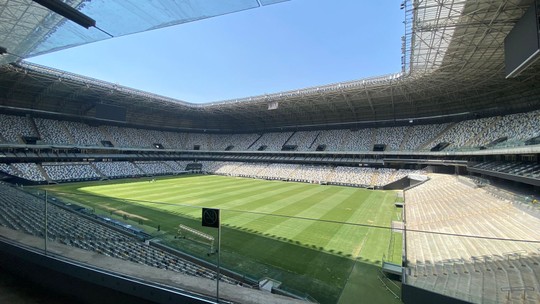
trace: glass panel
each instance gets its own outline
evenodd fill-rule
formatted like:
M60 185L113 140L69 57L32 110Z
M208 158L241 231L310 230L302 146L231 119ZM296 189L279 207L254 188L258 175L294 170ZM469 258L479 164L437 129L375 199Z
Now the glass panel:
M283 2L290 1L288 0L260 0L261 4L263 5L267 5Z
M29 51L28 56L34 56L40 54L63 49L109 38L109 36L95 28L86 29L70 21L66 20L64 21L61 26L51 30L51 33L46 36L43 40L38 43L34 43L35 47Z
M108 263L111 271L123 273L131 268L118 266L140 264L152 266L145 275L151 275L158 271L160 280L172 277L183 288L215 299L217 292L216 270L219 255L220 272L219 295L227 300L238 296L238 288L245 288L247 295L253 289L271 290L273 294L264 292L261 297L273 297L277 294L290 298L327 303L348 303L360 297L370 303L400 303L393 295L401 293L399 284L382 274L381 267L383 261L401 265L402 240L400 230L391 230L392 222L401 220L401 209L394 204L399 198L394 191L376 191L349 187L210 175L188 175L182 176L71 183L48 186L48 251L60 254L62 246L76 247L90 253L98 263L108 257L117 259L118 263ZM14 192L13 196L22 197L40 212L19 212L20 231L29 221L39 227L44 225L43 187L23 187L32 194ZM201 225L202 206L221 209L221 241L217 229ZM37 233L43 238L43 229L36 228ZM138 277L140 273L128 273L124 275ZM384 280L386 289L379 283Z
M161 0L159 1L102 1L90 1L80 10L95 19L98 27L106 30L114 36L124 35L193 21L225 14L247 9L255 8L259 6L256 0L212 1L202 0L176 1Z
M96 21L96 26L115 37L203 19L259 7L257 0L212 1L202 0L174 1L157 0L153 1L138 1L134 0L116 1L94 0L92 1L71 1L71 5ZM34 56L52 51L110 38L110 36L95 28L86 29L35 3L28 4L8 1L9 8L0 13L0 24L10 24L9 31L0 31L0 45L7 48L8 52L24 58ZM13 58L4 56L0 59L2 63ZM262 1L266 5L278 1Z
M400 289L399 277L402 255L406 257L404 277L408 285L468 301L481 303L539 301L536 275L539 271L538 236L540 225L537 199L494 187L484 181L461 176L432 174L404 192L362 189L350 187L213 175L192 175L97 181L35 187L0 184L0 235L40 250L45 250L45 192L47 188L47 251L133 277L145 276L148 281L175 282L184 289L214 299L217 293L216 268L219 256L221 279L219 285L219 295L228 300L245 293L250 294L255 289L269 289L280 295L323 303L355 303L359 299L367 303L399 303ZM218 229L201 226L202 206L221 209L221 241ZM30 172L37 167L27 166L24 171ZM145 265L144 273L134 266ZM260 297L276 297L268 292Z

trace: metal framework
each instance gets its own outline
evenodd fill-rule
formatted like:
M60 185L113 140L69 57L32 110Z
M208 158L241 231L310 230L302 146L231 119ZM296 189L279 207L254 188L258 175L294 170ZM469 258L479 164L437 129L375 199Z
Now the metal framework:
M0 4L0 46L7 49L11 56L0 56L0 64L13 62L20 58L25 58L83 44L164 27L180 24L277 3L288 0L251 0L215 1L185 0L181 1L159 0L148 1L130 0L63 0L64 4L89 17L94 17L98 22L93 26L88 28L80 26L32 0L2 0Z
M5 4L0 6L0 40L1 46L5 47L12 54L22 56L29 53L36 48L36 47L49 32L61 22L62 17L54 14L30 0L6 0ZM12 62L18 59L17 56L13 56L0 57L0 63ZM73 3L74 6L79 5L81 1L77 1L79 3Z
M515 79L507 80L504 76L504 38L533 1L507 0L407 0L403 5L405 16L405 35L403 39L403 68L400 73L341 83L200 105L193 104L37 65L21 62L0 67L0 105L92 117L95 105L101 103L125 106L128 110L127 122L135 124L214 131L235 132L307 127L317 128L360 125L371 122L394 124L425 118L460 114L477 115L491 115L540 108L540 63L535 64ZM267 109L270 102L279 107L273 110Z

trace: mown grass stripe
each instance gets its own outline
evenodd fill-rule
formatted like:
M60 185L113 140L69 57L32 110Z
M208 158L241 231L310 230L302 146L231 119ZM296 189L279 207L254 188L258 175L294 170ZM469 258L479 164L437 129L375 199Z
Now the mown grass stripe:
M329 191L328 189L320 188L310 188L300 187L286 196L278 196L281 198L274 200L272 196L259 196L260 200L247 203L241 206L238 206L238 210L247 210L264 213L273 214L280 214L290 216L295 216L300 214L301 210L305 209L314 204L314 201L320 196L322 192ZM253 229L267 230L262 227L271 227L288 220L283 217L272 217L271 215L253 214L247 216L243 216L237 212L236 217L231 217L231 224L237 226L244 226ZM329 190L333 192L338 190ZM263 224L265 226L259 226Z
M144 197L144 199L152 201L157 201L175 204L200 205L198 206L212 207L212 202L215 201L215 205L221 204L236 196L244 196L245 193L250 193L273 188L271 185L260 184L260 185L249 187L245 185L236 183L235 186L223 187L219 187L215 186L203 189L195 189L191 191L187 190L180 193L175 192L171 192L164 195L163 193L155 194L153 198Z
M301 221L297 219L289 219L281 224L282 227L287 227L289 232L288 237L298 241L307 246L316 247L317 249L348 256L352 256L355 243L350 240L351 234L342 235L338 232L342 229L352 232L359 236L364 232L365 228L332 223L325 223L314 221ZM364 212L363 208L357 208L355 212L350 208L345 207L357 202L357 198L351 195L350 188L345 188L333 196L328 197L319 204L315 205L315 207L323 205L325 212L319 214L318 219L337 219L333 213L341 213L341 220L347 222L356 215ZM319 213L322 208L310 208L298 216L314 216L312 209L316 209ZM336 246L328 246L329 243L336 239L347 239L347 242L335 242ZM347 192L346 196L339 195ZM318 233L312 233L315 229ZM269 233L277 233L274 230ZM340 196L340 200L335 199ZM343 213L344 208L347 212Z
M183 179L181 179L176 183L166 180L165 181L159 180L155 183L143 182L137 182L132 185L128 184L120 184L119 186L111 185L86 187L79 189L82 191L110 196L113 192L115 197L124 198L131 198L136 197L143 200L148 197L158 194L158 196L171 193L191 193L195 191L201 191L209 189L219 189L224 188L228 185L239 187L239 183L232 180L231 181L217 180L207 183L200 182L195 185L189 184L182 184Z
M293 185L285 186L277 189L274 185L264 185L260 187L247 187L241 190L224 194L210 196L210 200L208 196L202 194L198 195L198 201L189 201L188 204L204 207L213 207L225 209L237 209L234 207L250 202L253 198L262 197L266 195L278 195L287 192L294 192L298 191L298 187ZM196 209L185 214L199 219L200 213L198 215ZM175 209L174 205L166 208L170 208Z
M222 244L223 264L236 270L256 277L269 276L284 282L285 286L305 290L323 303L336 303L357 255L363 265L375 264L388 249L389 234L384 234L384 230L308 220L287 218L286 215L333 221L389 226L391 218L396 215L392 202L395 193L346 187L316 185L290 182L270 181L219 176L190 176L170 178L156 178L156 183L149 183L143 179L132 182L125 180L58 185L46 188L65 192L64 195L74 199L82 199L84 203L97 209L104 207L123 210L135 216L146 217L153 227L161 226L163 232L170 232L165 237L171 240L180 222L215 236L216 230L200 226L201 206L223 208L222 219L224 224ZM183 240L190 249L179 247L206 258L207 249ZM69 193L96 193L96 196L78 196ZM190 207L177 204L194 204ZM269 215L246 212L263 212ZM127 198L137 201L127 202ZM169 204L159 204L154 202L163 202Z

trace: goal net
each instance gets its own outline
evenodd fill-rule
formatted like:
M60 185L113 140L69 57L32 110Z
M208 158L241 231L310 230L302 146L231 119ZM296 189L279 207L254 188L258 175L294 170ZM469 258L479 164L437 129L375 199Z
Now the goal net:
M209 246L210 250L209 253L214 253L214 237L208 234L202 232L193 228L186 226L182 224L179 224L178 227L177 234L179 238L183 238L192 240Z

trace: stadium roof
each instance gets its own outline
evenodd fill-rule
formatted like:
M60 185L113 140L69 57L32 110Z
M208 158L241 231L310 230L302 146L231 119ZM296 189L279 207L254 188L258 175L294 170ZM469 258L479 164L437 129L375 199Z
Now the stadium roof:
M18 58L24 58L111 38L160 28L185 23L285 1L288 0L257 0L213 1L187 0L181 1L159 0L149 1L127 0L70 0L58 1L66 4L95 21L95 26L90 26L88 29L31 0L5 0L4 4L0 4L0 45L13 55L0 57L0 64L14 61Z
M404 2L406 32L403 41L403 69L400 73L348 82L201 105L193 104L25 62L4 65L0 69L0 101L2 105L93 117L96 103L126 106L128 123L209 130L260 130L312 125L327 125L332 126L377 121L406 121L419 118L467 113L504 113L540 107L540 64L536 63L515 79L504 79L504 38L533 1L509 0L461 0L416 0Z

